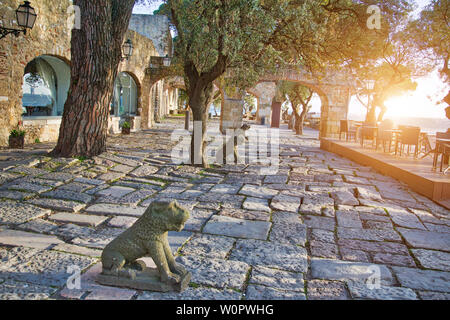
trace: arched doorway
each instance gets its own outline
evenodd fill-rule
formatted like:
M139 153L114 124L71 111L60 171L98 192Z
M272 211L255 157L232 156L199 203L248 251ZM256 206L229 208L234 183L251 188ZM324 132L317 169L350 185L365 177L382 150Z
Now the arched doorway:
M70 67L67 62L57 57L48 55L44 55L36 58L29 62L25 68L22 89L23 95L22 99L23 117L39 117L62 116L70 85Z
M126 72L120 72L117 76L115 83L114 90L114 94L110 110L110 114L117 117L123 117L136 116L138 109L138 100L139 94L138 85L136 81L133 76Z

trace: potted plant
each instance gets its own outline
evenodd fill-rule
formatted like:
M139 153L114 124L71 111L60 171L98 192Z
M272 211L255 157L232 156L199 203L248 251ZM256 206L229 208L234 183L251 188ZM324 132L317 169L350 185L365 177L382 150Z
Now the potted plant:
M122 125L122 134L127 135L129 135L131 131L131 126L129 122L124 122Z
M9 141L9 147L13 149L23 149L24 147L24 139L26 132L22 130L17 130L15 129L10 132Z

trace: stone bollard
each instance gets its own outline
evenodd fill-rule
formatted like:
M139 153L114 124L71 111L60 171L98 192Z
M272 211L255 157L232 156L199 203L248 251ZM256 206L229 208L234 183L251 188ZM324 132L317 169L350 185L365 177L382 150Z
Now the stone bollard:
M190 127L190 110L186 110L185 113L185 130L189 131Z

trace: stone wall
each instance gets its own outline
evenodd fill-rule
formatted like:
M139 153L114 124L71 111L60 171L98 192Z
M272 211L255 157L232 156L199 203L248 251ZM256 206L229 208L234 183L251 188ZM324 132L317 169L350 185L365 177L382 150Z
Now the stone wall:
M172 40L169 27L169 21L167 16L161 15L153 15L133 14L131 18L129 28L150 39L151 39L156 49L158 54L153 55L163 57L167 55L172 56Z
M70 64L70 49L71 31L73 24L73 19L71 7L73 1L65 0L56 1L40 0L31 3L38 15L34 28L25 35L17 37L10 35L0 40L0 146L7 146L10 129L17 128L22 119L22 89L24 70L27 64L35 58L44 55L57 57ZM131 39L134 47L133 55L129 61L125 60L119 66L119 72L126 72L133 77L138 87L138 109L142 114L153 114L150 93L152 82L145 73L146 68L150 65L150 57L160 55L150 38L133 30L128 30L124 39ZM26 142L32 144L37 138L41 141L56 141L59 134L60 119L31 119L24 118L24 127L28 131ZM141 21L148 20L153 28L149 33L154 38L158 47L168 52L172 49L172 41L169 35L167 18L156 17L148 16L139 18ZM14 0L2 0L2 6L0 7L1 25L10 28L18 28L15 21L15 11L22 1ZM119 132L117 119L110 119L110 134ZM141 125L145 128L152 127L153 121L146 118L146 122ZM133 121L133 125L140 126L141 121ZM160 31L165 29L167 24L167 32ZM160 95L165 94L161 89ZM160 100L165 100L161 95ZM160 38L156 37L160 32Z
M34 27L26 36L22 35L18 37L10 35L0 40L0 146L7 145L10 130L16 128L21 120L22 108L22 86L24 69L29 62L35 58L45 54L59 57L66 61L70 61L70 40L67 10L72 3L67 0L56 1L46 0L33 1L32 5L38 14L38 18ZM22 1L14 0L3 0L0 9L1 23L3 27L18 28L15 21L15 11ZM43 131L40 129L41 124L37 124L37 129L33 131L33 136L36 132ZM27 138L31 139L32 133Z

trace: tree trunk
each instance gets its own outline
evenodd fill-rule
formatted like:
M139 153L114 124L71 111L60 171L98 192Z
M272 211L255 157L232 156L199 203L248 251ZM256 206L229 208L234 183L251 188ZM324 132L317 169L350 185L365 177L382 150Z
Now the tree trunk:
M378 122L382 122L385 114L386 114L387 110L388 109L384 106L382 106L381 109L381 111L379 115L377 120Z
M295 117L295 123L294 130L298 136L303 134L303 124L300 115L296 114Z
M367 114L365 122L367 123L371 123L372 124L376 123L376 106L371 106Z
M122 46L124 35L127 30L132 11L134 0L105 0L91 1L75 0L73 4L80 7L82 24L81 29L72 31L71 50L71 83L67 100L64 109L57 146L52 152L53 156L68 157L93 157L106 151L106 144L109 110L113 94L114 83L122 54Z
M288 129L290 130L293 129L293 125L294 121L293 122L294 114L291 114L289 117L288 125Z
M199 78L198 85L193 86L193 90L189 92L189 104L193 112L193 117L194 125L193 134L191 142L191 164L208 168L207 156L205 152L206 146L206 140L208 112L207 107L211 101L213 89L213 84L209 83L202 86L202 82Z
M296 120L296 134L299 135L303 135L304 121L308 112L309 112L310 108L307 106L303 106L303 109L301 113Z

